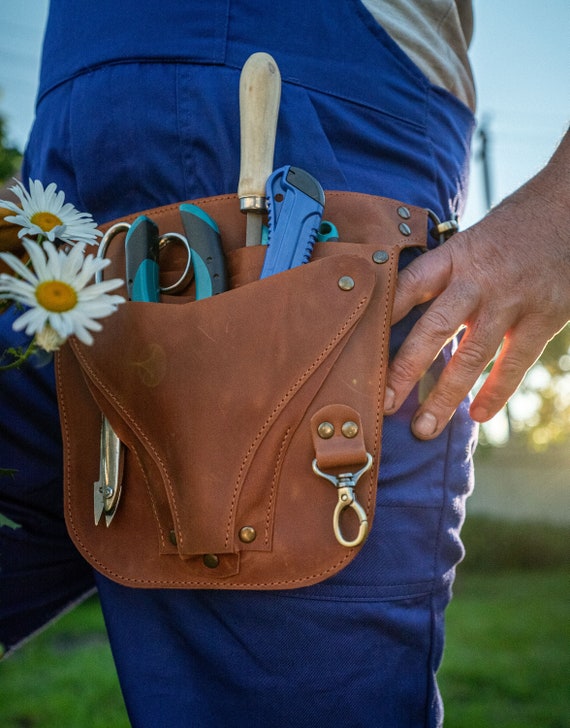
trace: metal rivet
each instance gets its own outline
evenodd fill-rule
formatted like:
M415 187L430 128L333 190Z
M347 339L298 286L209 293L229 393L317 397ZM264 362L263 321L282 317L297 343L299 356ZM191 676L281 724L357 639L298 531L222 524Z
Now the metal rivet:
M333 424L329 422L325 421L318 426L317 431L319 436L323 439L329 439L334 436L335 429Z
M403 219L410 219L411 215L410 211L407 207L403 206L400 206L397 210L398 215Z
M169 533L169 539L172 545L177 546L177 541L176 534L174 530L170 530Z
M343 434L346 438L351 439L355 437L359 433L359 428L356 422L352 421L348 421L343 424L341 429Z
M213 569L219 567L219 557L214 554L205 554L203 557L203 562L206 567Z
M240 540L244 543L251 543L255 540L257 535L256 530L250 526L246 526L240 529L239 536Z
M389 259L389 255L386 251L378 250L373 253L372 258L373 262L377 264L382 264L386 263Z
M355 285L354 279L347 275L341 277L338 282L339 288L344 291L349 291L353 289Z
M399 229L402 235L407 236L411 235L411 229L408 224L404 223L399 224Z

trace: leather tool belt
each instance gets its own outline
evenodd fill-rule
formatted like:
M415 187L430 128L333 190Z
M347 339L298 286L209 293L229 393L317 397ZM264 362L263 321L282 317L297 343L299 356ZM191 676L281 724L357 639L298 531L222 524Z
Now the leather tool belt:
M80 552L94 568L113 580L131 587L250 589L286 589L317 583L343 569L358 553L373 522L378 475L391 312L400 250L410 246L425 247L427 232L427 211L395 201L357 193L327 192L325 214L341 231L340 242L316 243L309 263L260 280L265 246L245 247L245 218L234 195L195 200L219 225L229 276L229 291L201 300L193 300L191 284L182 296L164 295L160 303L127 302L107 321L91 347L71 338L57 355L56 367L65 459L65 514L69 533ZM112 522L94 524L92 487L100 472L100 437L103 414L122 442L121 494ZM182 231L178 204L145 211L163 231ZM121 234L112 239L106 255L113 261L104 276L124 278L124 244ZM170 274L161 259L161 275L175 280L185 262L172 255Z

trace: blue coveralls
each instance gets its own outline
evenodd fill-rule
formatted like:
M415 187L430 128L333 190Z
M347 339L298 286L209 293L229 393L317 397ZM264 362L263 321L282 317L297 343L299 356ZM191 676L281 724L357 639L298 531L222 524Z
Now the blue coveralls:
M283 81L274 165L297 164L318 178L325 189L353 190L386 196L433 209L444 220L462 207L473 118L469 110L445 90L434 87L378 25L358 0L291 0L279 4L239 0L197 2L133 0L53 0L47 28L37 114L25 158L24 176L56 183L79 209L90 211L99 223L145 208L191 198L236 191L239 171L238 83L241 66L252 52L264 50L276 57ZM459 532L471 483L473 426L463 405L435 442L419 442L410 433L410 421L419 401L416 389L400 412L385 420L376 517L371 535L358 558L337 576L316 586L283 592L228 592L128 589L95 574L128 713L135 728L170 726L254 727L365 726L409 728L440 725L442 711L435 676L442 655L444 610L450 598L454 569L462 554ZM60 436L51 365L2 374L0 466L17 468L16 476L0 480L0 511L22 527L0 529L0 640L9 647L93 586L93 575L68 540L62 518ZM0 317L0 346L23 339L11 331L11 313ZM396 349L419 314L418 310L393 329L392 350ZM435 368L452 354L448 346Z

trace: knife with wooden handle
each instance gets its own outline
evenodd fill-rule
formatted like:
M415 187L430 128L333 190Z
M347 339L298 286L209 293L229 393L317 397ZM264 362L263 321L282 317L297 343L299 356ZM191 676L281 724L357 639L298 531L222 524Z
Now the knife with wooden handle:
M240 172L238 191L241 211L247 215L246 246L261 244L262 232L262 216L266 209L265 184L272 171L277 121L281 92L281 76L275 60L267 53L259 52L249 56L241 72L239 89L241 146Z

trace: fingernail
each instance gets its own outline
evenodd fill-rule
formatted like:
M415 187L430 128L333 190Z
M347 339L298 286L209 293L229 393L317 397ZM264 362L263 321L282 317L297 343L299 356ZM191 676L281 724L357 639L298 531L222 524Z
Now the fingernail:
M395 403L395 393L390 387L386 387L384 401L384 411L389 412L394 409Z
M413 421L413 430L416 435L421 438L428 438L436 433L437 427L437 419L432 413L424 412Z

